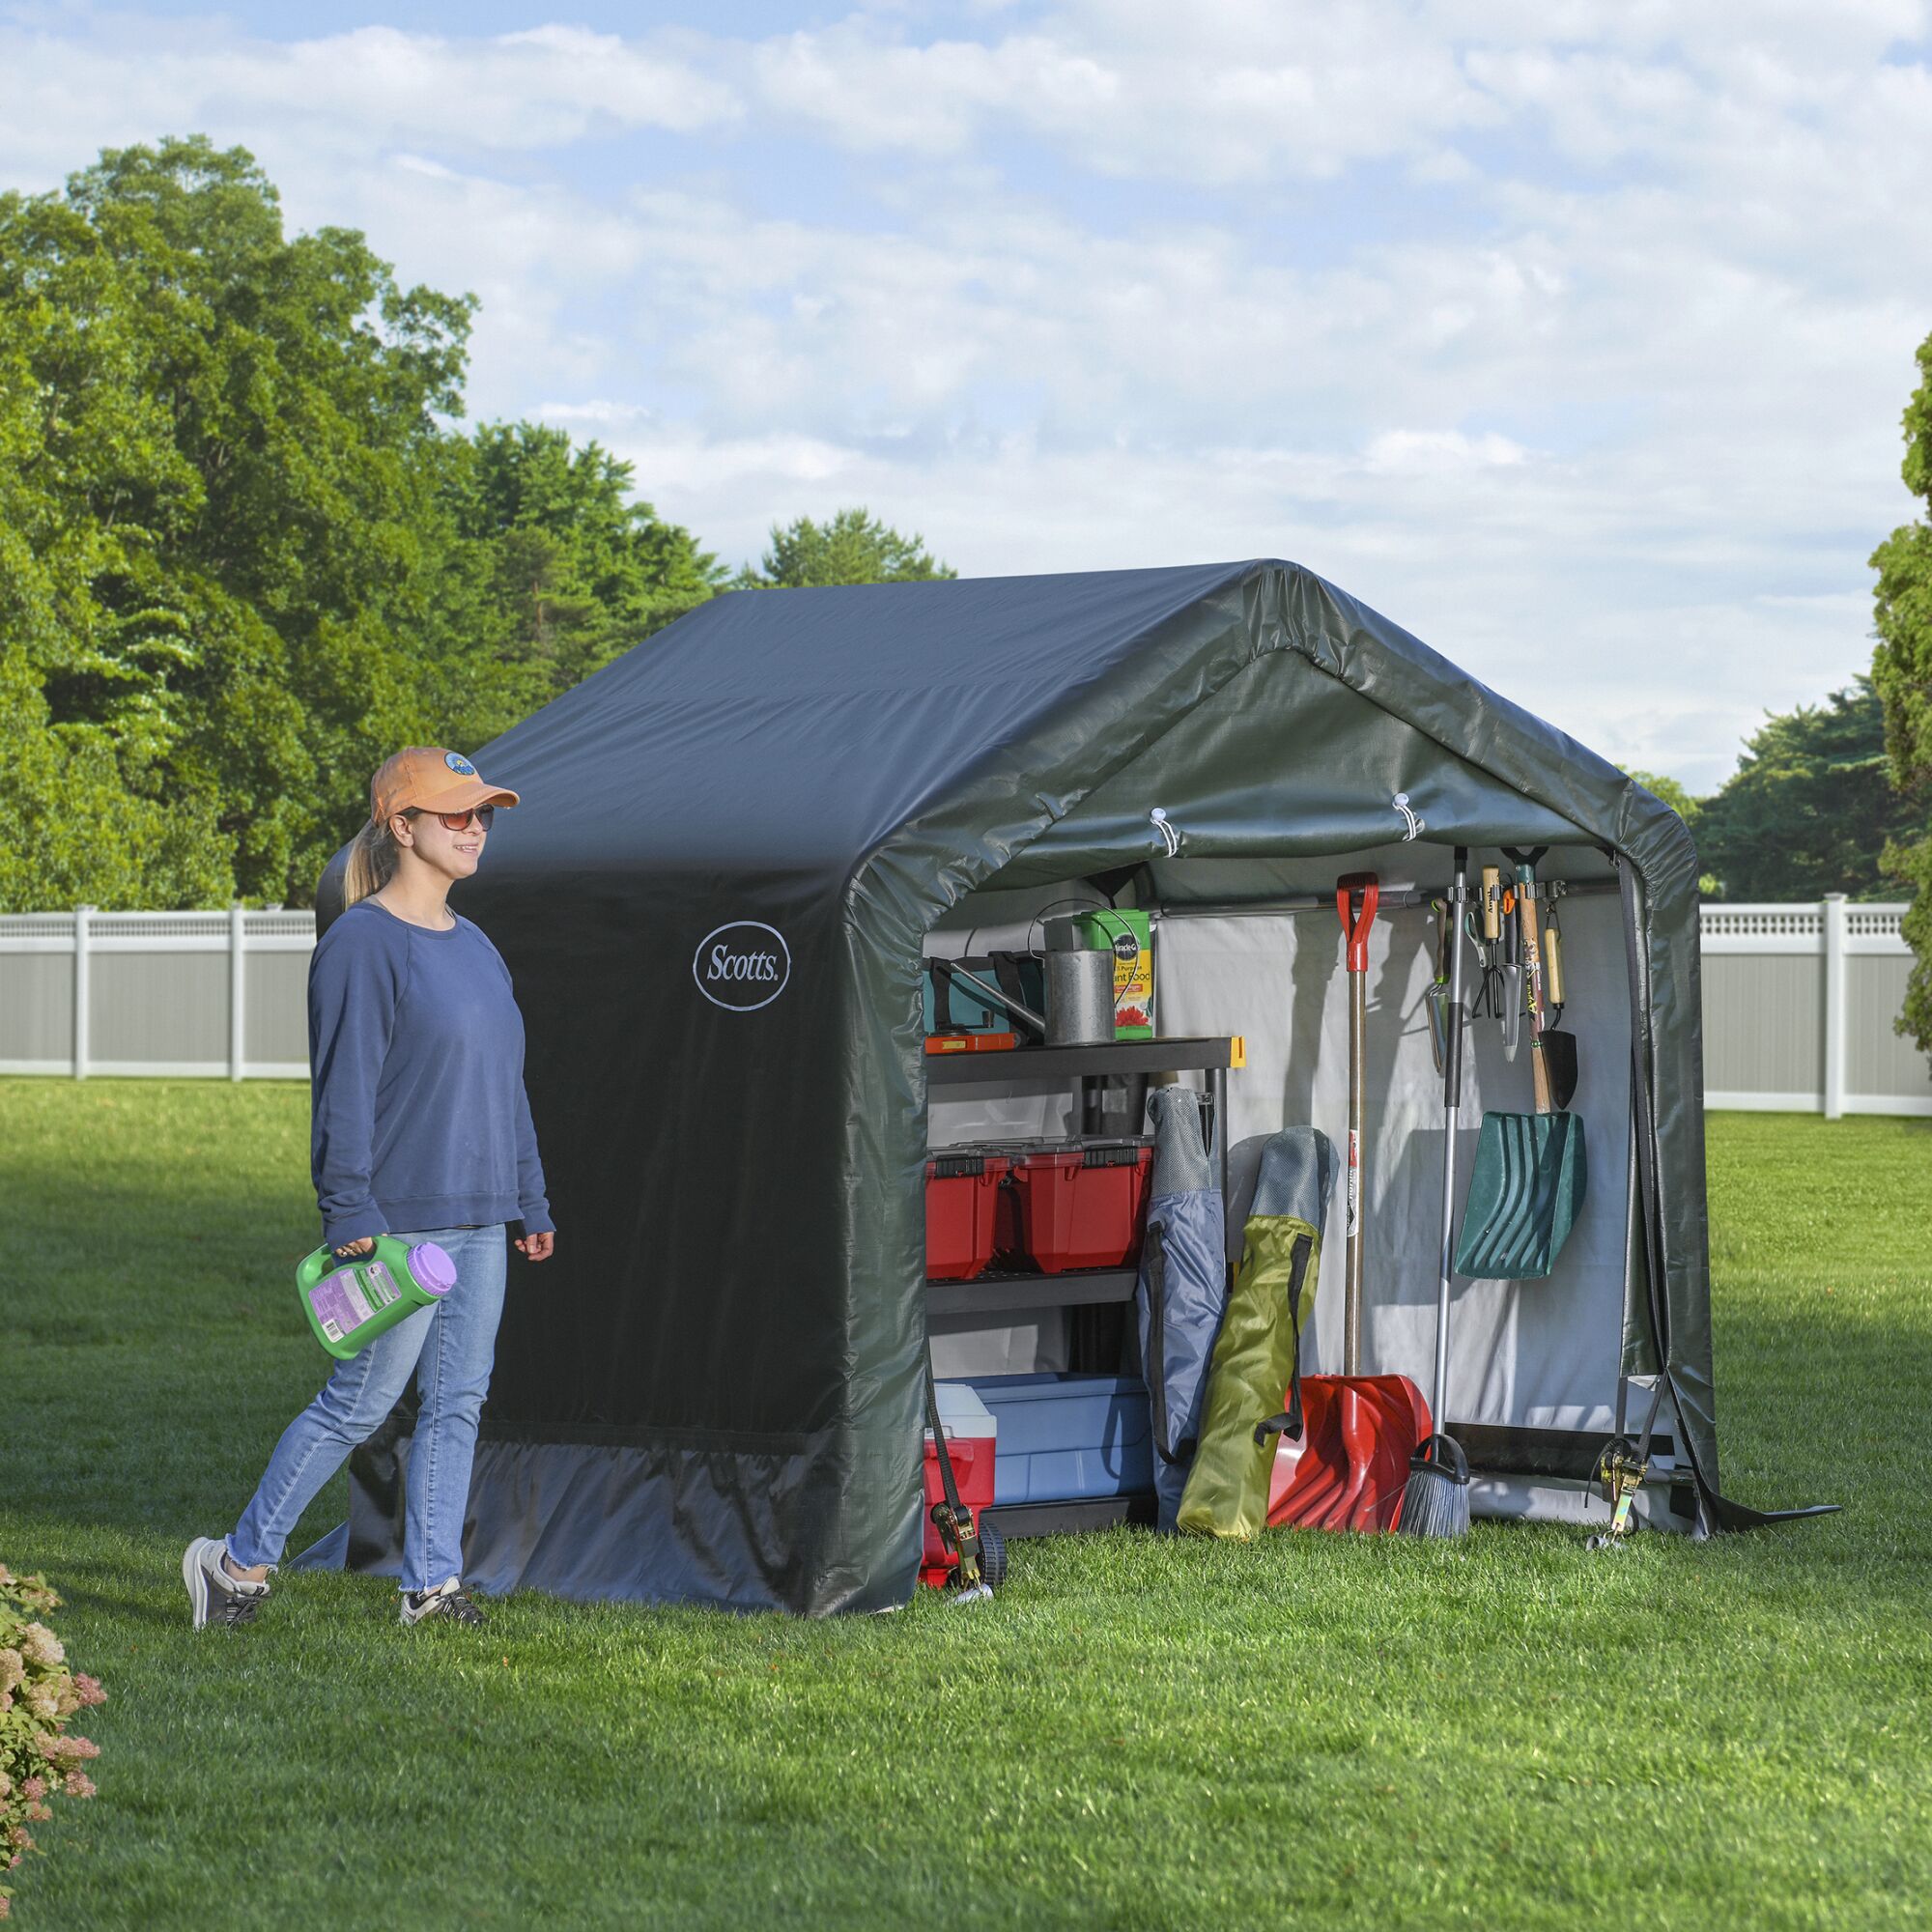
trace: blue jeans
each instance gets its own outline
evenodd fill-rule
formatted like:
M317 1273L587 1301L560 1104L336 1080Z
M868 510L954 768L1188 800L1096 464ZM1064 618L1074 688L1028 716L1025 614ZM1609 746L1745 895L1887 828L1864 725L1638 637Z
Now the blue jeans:
M379 1428L415 1375L421 1399L407 1478L407 1513L402 1587L421 1592L462 1574L462 1538L480 1410L488 1388L505 1287L506 1228L500 1224L397 1234L410 1244L431 1239L448 1251L456 1267L457 1284L440 1302L418 1310L335 1368L324 1389L284 1433L246 1509L226 1544L239 1566L277 1563L300 1515L355 1448Z

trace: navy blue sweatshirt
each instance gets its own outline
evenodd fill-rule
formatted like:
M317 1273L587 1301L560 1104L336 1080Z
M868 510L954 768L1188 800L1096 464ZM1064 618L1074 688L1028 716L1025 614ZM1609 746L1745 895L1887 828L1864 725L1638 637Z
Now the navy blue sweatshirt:
M346 909L320 938L310 960L308 998L312 1098L312 1169L326 1239L332 1247L370 1235L521 1220L527 1234L554 1229L523 1077L526 1034L506 965L484 932L461 915L447 931L423 929L366 898Z

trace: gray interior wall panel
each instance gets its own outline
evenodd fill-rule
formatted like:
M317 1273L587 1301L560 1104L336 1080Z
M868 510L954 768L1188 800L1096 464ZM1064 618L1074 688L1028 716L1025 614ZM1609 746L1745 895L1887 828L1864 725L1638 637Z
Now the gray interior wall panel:
M306 952L264 952L245 954L244 1059L251 1064L308 1064L306 988L310 954Z
M1565 900L1561 912L1570 1000L1563 1023L1577 1038L1581 1072L1576 1105L1584 1122L1591 1178L1584 1209L1551 1277L1532 1282L1457 1281L1452 1315L1449 1415L1457 1421L1609 1432L1621 1368L1628 1180L1629 1024L1617 903L1607 897ZM1167 1032L1245 1035L1249 1065L1228 1077L1234 1140L1310 1122L1347 1149L1348 987L1338 916L1326 910L1288 916L1162 920L1157 992ZM1368 1029L1364 1370L1407 1373L1432 1394L1443 1120L1424 997L1433 976L1433 921L1420 906L1379 917L1371 938ZM1484 1106L1532 1110L1527 1041L1508 1063L1496 1025L1480 1022L1468 1034L1458 1160L1458 1200L1468 1183ZM1312 1335L1304 1342L1304 1371L1340 1372L1346 1232L1339 1192L1322 1253ZM1449 854L1412 849L1402 857L1409 874L1447 876ZM1356 868L1348 857L1334 861L1334 873Z
M20 953L0 955L0 1061L67 1063L72 1051L72 985L74 970L72 957L57 953Z
M1705 952L1702 961L1705 1088L1716 1093L1823 1094L1823 961L1819 956Z
M227 1063L229 1056L228 966L225 953L186 952L99 952L91 958L92 995L89 1059L103 1062Z

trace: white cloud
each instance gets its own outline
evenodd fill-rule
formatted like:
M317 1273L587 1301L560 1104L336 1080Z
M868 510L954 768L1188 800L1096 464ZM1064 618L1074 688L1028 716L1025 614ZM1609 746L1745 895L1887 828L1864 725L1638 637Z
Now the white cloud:
M1616 757L1710 784L1761 714L1841 684L1868 653L1867 552L1912 507L1897 481L1897 419L1931 316L1932 232L1918 216L1932 171L1932 71L1900 43L1928 33L1928 7L1904 1L1428 0L1347 8L1282 7L1277 0L1063 0L974 8L951 38L924 38L913 6L750 43L668 31L631 40L552 25L489 39L378 28L278 44L213 25L132 21L89 35L0 29L15 112L0 130L0 180L45 186L99 146L194 126L257 149L296 223L359 224L408 279L480 293L470 395L478 414L541 413L633 459L640 491L733 561L759 552L772 522L862 500L972 573L1287 554L1332 577L1490 681Z

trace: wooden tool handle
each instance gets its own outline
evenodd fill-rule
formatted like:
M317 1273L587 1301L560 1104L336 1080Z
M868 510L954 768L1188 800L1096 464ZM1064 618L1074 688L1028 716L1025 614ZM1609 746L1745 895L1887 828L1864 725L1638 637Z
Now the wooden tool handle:
M1546 986L1550 1006L1558 1009L1565 1004L1565 995L1560 928L1553 922L1543 928Z
M1500 904L1500 867L1485 867L1481 868L1482 890L1482 919L1485 941L1494 942L1500 935L1501 926Z
M1544 1025L1542 957L1535 899L1527 884L1520 883L1516 896L1528 985L1528 1005L1535 1110L1540 1115L1555 1111L1550 1081L1542 1051L1542 1037Z

